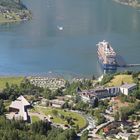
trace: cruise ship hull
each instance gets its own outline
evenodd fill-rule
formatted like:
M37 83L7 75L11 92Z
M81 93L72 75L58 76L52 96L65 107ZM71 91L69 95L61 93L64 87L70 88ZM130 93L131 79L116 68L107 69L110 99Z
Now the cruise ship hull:
M98 47L97 52L99 60L99 62L104 70L116 70L117 68L116 58L116 54L115 52L109 43L104 40L103 41L98 43L97 46Z
M116 70L117 69L117 65L115 64L104 64L102 58L98 56L99 60L99 62L101 66L104 70Z

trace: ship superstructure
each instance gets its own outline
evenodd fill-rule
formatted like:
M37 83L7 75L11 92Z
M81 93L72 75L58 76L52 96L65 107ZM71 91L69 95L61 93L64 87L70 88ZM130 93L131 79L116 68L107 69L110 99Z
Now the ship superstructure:
M108 70L116 70L117 66L116 59L116 54L115 52L109 43L104 40L103 41L98 43L97 45L98 49L97 50L99 61L101 64L103 68L103 69Z

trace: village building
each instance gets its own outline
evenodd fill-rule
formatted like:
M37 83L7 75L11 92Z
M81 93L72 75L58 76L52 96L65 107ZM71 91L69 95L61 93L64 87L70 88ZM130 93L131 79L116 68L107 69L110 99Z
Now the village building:
M40 77L37 76L33 77L27 77L27 78L30 82L32 84L39 87L45 88L49 88L51 90L56 90L60 88L65 88L65 86L66 82L63 78L50 76L51 77L47 76L49 77Z
M101 99L109 97L114 97L120 94L121 93L127 95L131 92L137 88L137 85L134 83L130 84L124 84L119 87L102 87L94 89L88 90L82 90L84 91L79 90L77 91L79 95L80 96L82 101L88 103L86 102L93 104L94 100L97 99Z
M99 89L95 89L87 90L80 91L78 92L81 97L84 98L85 98L86 101L86 97L89 97L87 96L92 97L93 97L93 96L99 99L108 97L109 95L109 93L107 89L102 88L102 90L100 87Z
M129 133L125 133L119 132L116 136L117 139L129 140L129 138L131 134Z
M58 108L62 108L65 103L65 101L63 100L57 99L49 100L44 98L41 100L41 104L44 106L48 106Z
M25 121L28 121L29 117L28 115L27 108L30 107L30 104L22 95L20 96L14 101L13 100L9 108L9 112L12 112L13 114L12 118L10 119L14 118L17 119L21 119Z
M50 102L50 106L58 108L62 108L65 103L66 102L61 100L55 99L53 100L48 101Z
M95 100L96 99L97 99L93 94L87 93L86 92L81 94L80 93L81 100L86 103L89 103L93 105Z
M81 98L82 101L86 103L88 103L92 105L94 105L94 103L100 99L105 98L109 96L108 94L109 94L107 89L103 89L99 88L101 89L97 89L87 90L79 91L78 93Z
M79 91L78 93L81 98L81 99L83 102L87 102L91 104L94 104L95 99L99 99L97 100L101 99L114 96L116 94L112 92L109 92L109 89L103 88L99 88L97 89L87 90Z
M108 87L106 88L111 96L115 96L119 94L120 90L120 87Z
M121 86L120 87L120 92L123 94L127 95L138 87L137 86L135 83L131 83L133 84L124 84Z

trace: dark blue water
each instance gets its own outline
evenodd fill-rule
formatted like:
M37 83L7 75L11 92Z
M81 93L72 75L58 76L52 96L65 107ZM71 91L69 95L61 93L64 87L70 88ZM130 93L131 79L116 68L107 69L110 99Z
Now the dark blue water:
M120 56L121 54L127 63L140 63L140 11L136 9L115 3L110 0L24 0L24 2L32 11L33 15L33 19L30 21L22 23L0 25L0 73L5 75L10 74L26 74L41 74L46 73L49 71L53 71L61 73L72 73L87 76L91 76L92 74L99 75L100 73L100 67L98 66L96 50L96 44L104 39L110 42L112 46ZM62 26L64 30L59 30L57 26ZM140 70L140 67L131 68L135 70Z

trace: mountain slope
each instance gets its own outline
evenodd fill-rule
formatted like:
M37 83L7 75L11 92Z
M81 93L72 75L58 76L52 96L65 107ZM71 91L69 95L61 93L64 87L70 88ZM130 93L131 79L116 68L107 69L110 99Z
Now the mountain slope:
M31 19L31 14L30 12L23 3L19 0L0 0L0 23L14 22L27 20Z
M7 8L14 9L22 10L23 9L27 9L22 3L20 0L0 0L0 5Z

